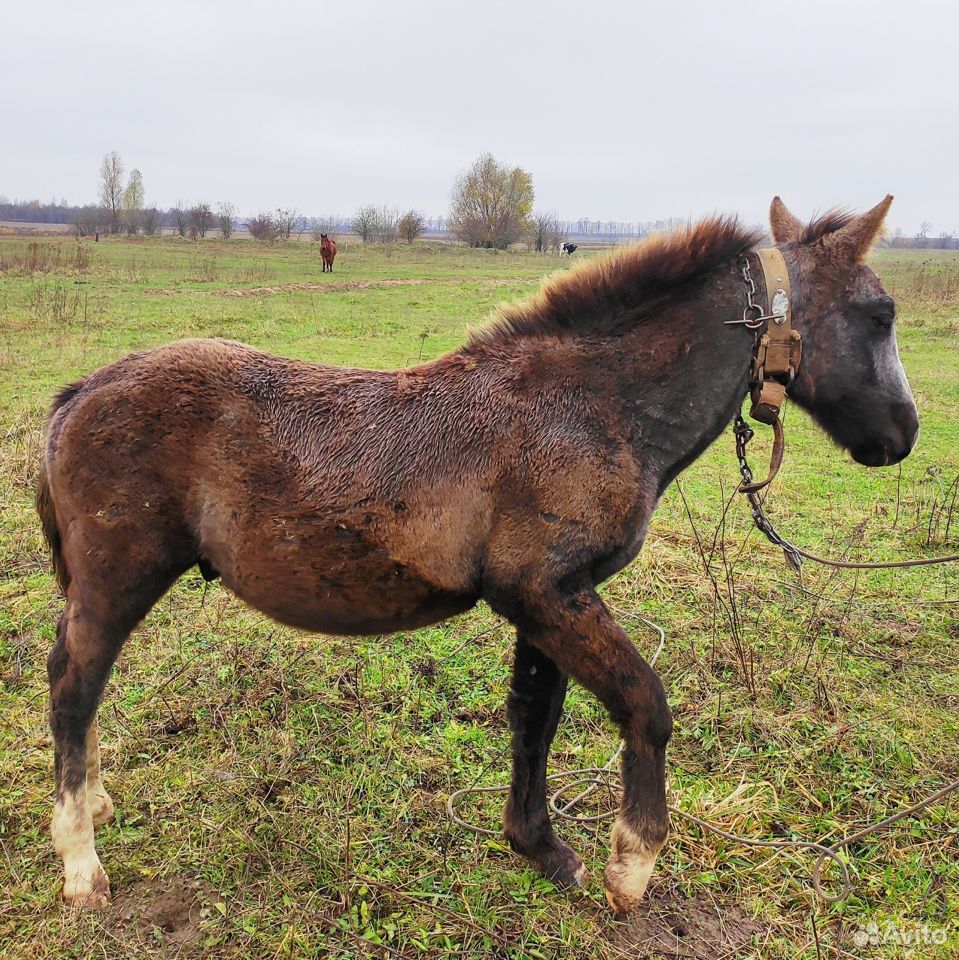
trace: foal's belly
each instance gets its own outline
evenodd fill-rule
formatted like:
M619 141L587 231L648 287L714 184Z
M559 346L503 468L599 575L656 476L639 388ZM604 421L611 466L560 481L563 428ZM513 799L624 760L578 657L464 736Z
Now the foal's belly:
M224 578L226 585L249 604L277 621L302 629L329 634L348 635L380 634L429 626L471 608L479 599L478 594L449 592L438 590L425 583L407 583L403 588L393 587L377 591L347 583L325 583L314 593L287 582L276 586L244 583L232 584Z
M433 562L437 572L401 560L383 548L337 542L319 543L312 536L306 544L284 539L249 541L244 550L216 551L209 559L226 586L256 609L281 622L304 629L333 634L360 634L383 633L426 626L471 608L479 598L479 590L466 576L450 584L449 570L455 565ZM441 582L441 569L447 582Z

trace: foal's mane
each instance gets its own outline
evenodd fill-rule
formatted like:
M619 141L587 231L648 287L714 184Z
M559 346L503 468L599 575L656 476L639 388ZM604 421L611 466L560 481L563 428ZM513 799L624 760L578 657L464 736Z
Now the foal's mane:
M813 243L828 234L836 232L846 226L855 218L855 214L845 209L836 207L828 210L810 222L805 228L800 236L798 241L801 246Z
M761 231L741 226L734 216L722 216L704 219L672 233L659 235L605 256L592 259L546 280L539 292L523 302L500 307L491 324L473 333L470 345L495 344L515 337L544 336L607 336L620 333L670 304L686 298L709 276L755 246L762 237Z

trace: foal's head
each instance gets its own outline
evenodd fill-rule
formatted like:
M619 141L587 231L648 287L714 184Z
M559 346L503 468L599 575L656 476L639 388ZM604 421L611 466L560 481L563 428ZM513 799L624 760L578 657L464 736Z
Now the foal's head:
M788 393L858 462L872 467L897 463L910 453L919 434L918 412L899 356L895 332L895 302L885 291L879 278L863 261L880 231L893 197L887 196L880 204L860 217L833 211L804 227L776 196L770 212L773 240L784 249L793 279L794 324L803 337L803 355L798 374Z

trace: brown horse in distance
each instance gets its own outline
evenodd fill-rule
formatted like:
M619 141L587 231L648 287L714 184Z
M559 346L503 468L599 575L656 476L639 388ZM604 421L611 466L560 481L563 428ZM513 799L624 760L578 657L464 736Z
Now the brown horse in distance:
M320 250L323 263L323 272L333 272L333 262L336 256L337 248L335 240L331 239L328 234L322 232L320 242Z
M504 830L511 845L557 883L582 883L584 863L553 831L546 805L546 763L570 676L599 698L624 736L623 795L605 875L606 896L620 914L639 904L668 829L664 755L673 724L663 685L604 605L596 586L637 556L658 500L674 478L712 443L739 410L750 376L753 334L723 321L740 317L748 299L739 263L755 257L756 233L720 217L587 263L547 281L539 295L501 311L498 319L456 351L413 368L384 372L326 367L278 357L224 339L183 341L122 359L61 391L51 413L38 505L66 602L48 664L57 787L52 836L64 863L66 901L93 908L106 903L110 886L94 848L94 826L110 818L114 808L100 778L96 711L111 665L132 630L182 573L197 564L253 606L283 623L333 634L367 634L423 627L485 601L516 627L515 661L508 703L514 762ZM793 324L803 338L803 364L787 393L862 464L894 464L909 454L918 434L917 411L896 349L893 303L863 259L881 228L891 197L860 217L833 212L803 227L776 198L771 211L773 237L785 257L792 283Z

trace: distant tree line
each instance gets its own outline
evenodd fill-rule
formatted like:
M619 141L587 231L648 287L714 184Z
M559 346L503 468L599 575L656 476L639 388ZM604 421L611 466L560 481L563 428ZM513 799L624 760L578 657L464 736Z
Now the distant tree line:
M9 200L5 197L0 196L0 220L19 221L40 224L70 224L72 216L83 207L70 205L66 199L55 200L45 203L36 199L27 201Z
M923 221L916 236L912 237L905 236L903 229L897 228L892 235L885 237L885 245L894 248L929 249L959 249L959 239L954 231L942 231L936 236L932 236L932 223L928 221Z
M165 210L147 205L144 178L134 167L127 178L124 162L115 150L104 155L99 169L98 204L70 205L65 199L12 201L0 195L0 220L72 225L77 236L108 232L151 235L167 231L185 238L200 239L216 229L223 238L230 238L238 227L245 226L253 240L268 242L300 238L307 233L317 242L323 233L353 232L365 243L413 242L425 234L448 234L471 246L503 250L523 241L530 251L557 252L568 237L610 241L640 239L653 233L674 230L686 221L677 218L642 221L560 220L555 213L534 210L533 175L519 167L501 163L489 153L481 154L471 166L454 179L448 216L428 217L413 208L403 212L390 205L367 204L350 216L305 217L290 207L261 212L243 221L232 203L220 202L214 207L207 203L177 204ZM890 247L933 249L959 249L959 239L953 231L933 235L931 222L924 221L915 237L906 236L900 228L883 242Z
M419 211L411 209L401 214L397 208L386 205L367 205L359 209L353 217L350 223L351 232L357 235L364 244L372 242L390 244L399 240L411 244L427 231L426 219Z

